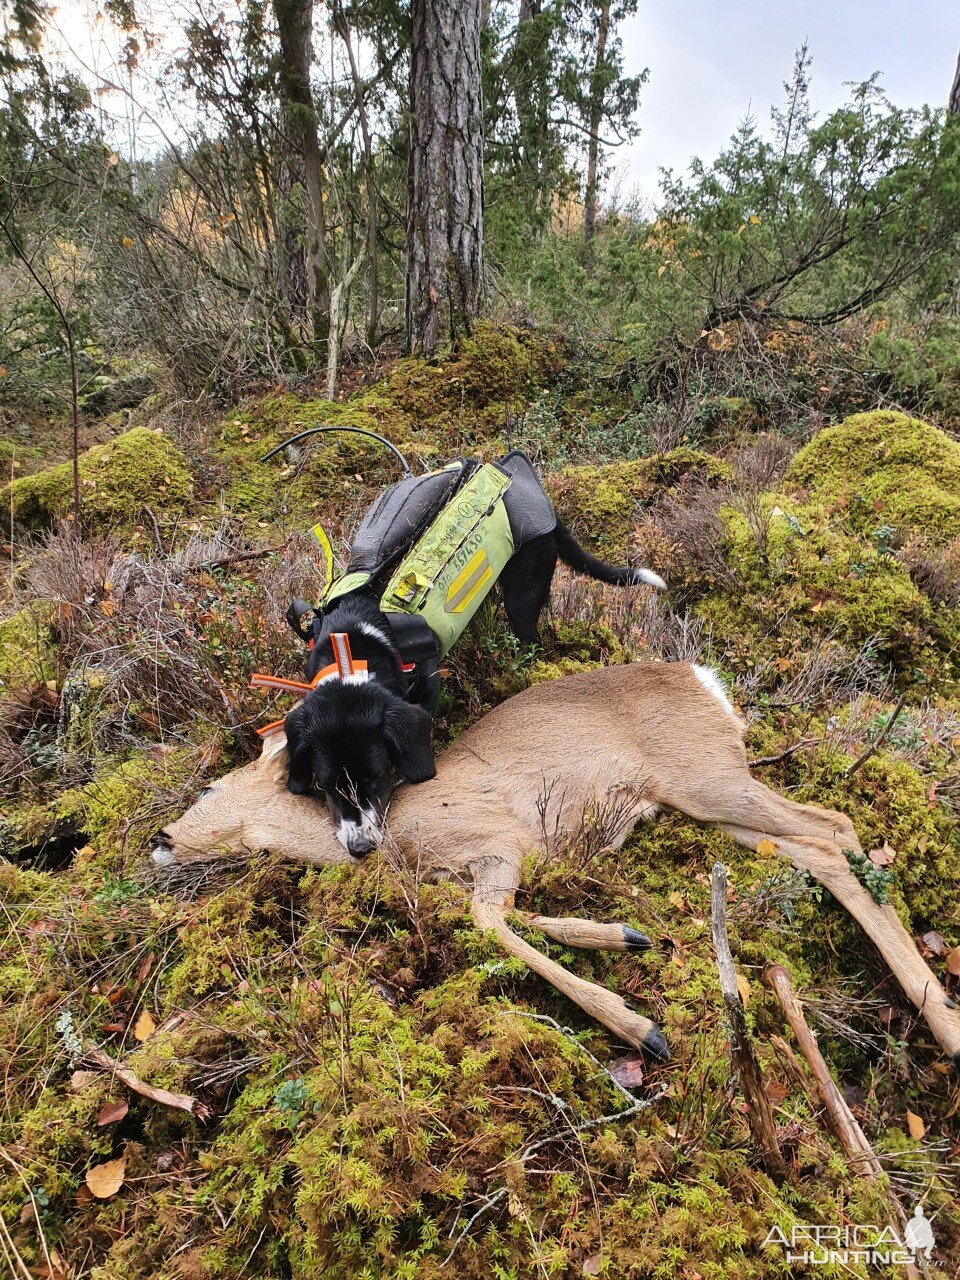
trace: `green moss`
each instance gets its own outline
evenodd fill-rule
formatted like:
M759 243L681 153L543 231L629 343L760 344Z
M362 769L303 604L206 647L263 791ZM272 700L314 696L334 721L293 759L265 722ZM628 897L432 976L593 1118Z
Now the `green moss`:
M86 533L129 527L140 519L144 505L149 505L156 516L183 512L192 500L191 472L182 453L160 432L137 427L104 445L97 445L82 454L79 461L82 515ZM72 464L63 463L14 480L0 492L0 501L15 521L32 530L47 528L73 511Z
M710 481L719 481L729 475L727 465L716 457L688 447L681 448L637 460L598 466L570 466L546 477L547 488L561 518L573 525L579 538L596 549L624 554L629 544L633 517L638 507L676 486L684 478L697 474Z
M874 536L879 527L888 526L898 536L918 535L935 544L941 544L960 534L960 444L932 425L891 411L875 411L850 417L840 424L823 430L795 458L786 477L786 484L805 491L811 497L829 505L845 527L863 536Z
M505 448L501 438L507 418L536 393L540 380L556 354L544 339L505 328L480 325L455 358L432 362L415 359L399 359L373 388L340 402L286 395L269 397L244 404L219 427L219 455L226 472L225 498L232 510L255 512L263 519L340 510L347 503L358 509L385 485L399 477L398 464L389 452L376 442L339 434L316 437L301 444L302 456L293 466L280 459L261 465L257 458L290 436L317 425L359 427L382 434L413 459L429 466L468 451L482 457L494 457Z
M53 678L56 668L56 653L53 644L51 630L55 615L55 606L48 601L35 600L5 620L0 625L0 692L8 692L36 684L41 684Z
M825 512L771 494L761 499L751 518L730 506L722 511L725 534L724 556L740 588L732 592L728 583L707 595L697 609L743 659L777 646L780 652L809 630L831 633L849 644L861 645L874 638L878 648L904 668L916 667L929 645L933 610L898 559L879 550L871 541L840 529Z

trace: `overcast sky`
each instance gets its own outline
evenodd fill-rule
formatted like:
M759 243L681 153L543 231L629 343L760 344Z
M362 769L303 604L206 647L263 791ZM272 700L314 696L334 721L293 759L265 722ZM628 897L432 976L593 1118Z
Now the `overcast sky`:
M682 0L640 0L639 13L624 24L622 32L627 69L631 74L649 67L650 77L642 92L639 120L643 130L640 138L616 152L612 158L624 195L633 189L651 200L657 196L659 166L683 170L693 154L712 159L750 108L765 127L771 104L782 101L782 82L790 76L794 52L807 38L813 57L811 95L815 108L824 114L845 99L844 81L861 81L877 70L883 73L881 82L894 102L901 106L943 105L948 95L960 49L960 0Z

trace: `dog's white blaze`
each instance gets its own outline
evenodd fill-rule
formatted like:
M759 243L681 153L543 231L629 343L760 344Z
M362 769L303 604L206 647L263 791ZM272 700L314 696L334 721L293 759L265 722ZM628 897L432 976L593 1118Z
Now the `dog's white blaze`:
M371 808L361 809L361 818L359 822L353 820L341 819L337 831L337 837L343 847L350 851L350 837L360 835L379 843L382 836L382 831L375 811Z
M394 649L393 642L380 630L372 624L367 622L361 622L357 625L359 630L370 638L377 640L383 644L389 649Z
M736 717L735 709L729 699L727 692L717 674L713 669L697 664L692 664L693 673L704 688L721 702L727 712L732 716Z

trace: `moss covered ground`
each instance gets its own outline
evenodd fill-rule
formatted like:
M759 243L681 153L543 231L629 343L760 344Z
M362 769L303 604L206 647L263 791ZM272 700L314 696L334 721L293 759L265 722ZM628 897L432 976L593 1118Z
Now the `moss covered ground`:
M927 424L883 410L830 425L776 469L744 466L765 444L748 430L664 451L595 464L539 448L543 404L557 407L564 348L534 331L483 329L454 361L400 363L337 405L281 392L239 405L197 438L136 428L83 458L84 548L58 522L70 509L69 473L56 466L15 481L3 498L18 522L0 636L0 766L5 794L0 829L0 1059L4 1064L0 1181L5 1256L21 1274L80 1280L483 1277L762 1278L804 1273L764 1240L774 1225L884 1223L891 1187L908 1209L922 1197L938 1235L932 1275L953 1275L960 1260L960 1222L955 1211L958 1089L927 1032L849 918L799 875L675 814L644 828L614 851L590 824L551 861L530 857L518 908L633 923L656 940L645 956L549 951L575 972L622 992L664 1027L674 1058L665 1068L642 1063L472 927L460 895L369 859L358 869L302 870L265 855L169 881L147 861L149 838L216 776L256 751L255 726L284 708L245 686L253 670L297 671L300 657L281 617L291 594L313 595L323 576L304 529L321 518L340 552L344 533L396 467L370 444L342 436L259 466L264 450L320 420L380 429L419 464L519 445L541 453L554 502L585 543L611 560L640 554L672 583L664 602L558 575L539 650L511 643L497 607L486 608L448 662L437 732L442 741L525 685L600 663L692 657L716 665L749 725L748 748L769 785L851 814L865 848L887 850L890 896L933 966L957 996L960 931L960 581L949 577L959 512L960 445ZM710 935L709 870L718 858L729 867L731 940L785 1158L786 1175L771 1178L752 1149L743 1097L731 1073ZM831 1067L888 1173L878 1188L848 1164L825 1128L806 1073L761 971L770 960L788 965ZM152 1085L196 1097L201 1117L139 1096L89 1058L99 1048ZM123 1183L102 1199L91 1188L90 1170L121 1160ZM903 1269L840 1264L807 1269L825 1277L902 1274ZM664 1089L656 1104L635 1109L608 1073L628 1071L637 1100ZM589 393L565 387L576 415Z

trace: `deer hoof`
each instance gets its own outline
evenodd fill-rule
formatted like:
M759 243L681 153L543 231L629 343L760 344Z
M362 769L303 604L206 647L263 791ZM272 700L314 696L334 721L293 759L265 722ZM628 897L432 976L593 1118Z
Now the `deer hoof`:
M623 936L624 948L628 951L642 951L649 950L653 945L651 939L644 934L629 926L621 926Z
M670 1050L665 1037L660 1029L654 1025L647 1034L642 1043L642 1051L655 1061L665 1063L669 1061L671 1057Z

